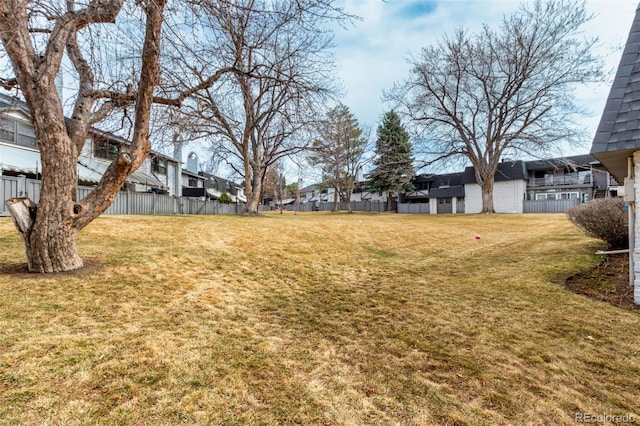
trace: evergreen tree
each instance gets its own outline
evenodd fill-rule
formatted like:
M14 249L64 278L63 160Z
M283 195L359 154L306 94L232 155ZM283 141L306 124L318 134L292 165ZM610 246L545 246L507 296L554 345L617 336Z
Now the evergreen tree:
M399 116L395 111L391 110L384 115L383 120L377 130L376 153L377 158L374 162L375 168L369 175L372 190L381 194L386 191L388 195L387 200L387 211L391 210L392 192L401 192L413 190L412 180L414 176L412 150L408 134L401 121Z

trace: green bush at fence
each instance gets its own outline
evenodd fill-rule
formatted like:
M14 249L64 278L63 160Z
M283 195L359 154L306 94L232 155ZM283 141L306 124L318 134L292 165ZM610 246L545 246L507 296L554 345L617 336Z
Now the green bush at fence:
M231 204L233 201L231 197L228 193L224 192L223 192L218 199L218 201L222 204Z

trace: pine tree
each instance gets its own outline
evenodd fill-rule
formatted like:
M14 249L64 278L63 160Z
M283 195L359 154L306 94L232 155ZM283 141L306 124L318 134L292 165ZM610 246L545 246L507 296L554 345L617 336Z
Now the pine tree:
M374 162L375 168L369 175L372 190L380 194L386 191L388 195L387 200L387 211L391 210L391 201L393 192L409 191L413 190L412 180L414 176L412 150L409 135L402 123L399 116L395 111L391 110L384 115L383 120L377 130L376 153L377 158Z

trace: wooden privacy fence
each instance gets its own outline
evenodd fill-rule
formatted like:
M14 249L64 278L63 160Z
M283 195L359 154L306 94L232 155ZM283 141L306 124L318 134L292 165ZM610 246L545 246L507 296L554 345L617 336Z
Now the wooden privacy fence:
M399 203L397 212L403 214L430 214L430 210L429 203Z
M313 203L309 203L298 204L294 204L296 203L284 206L285 211L302 212L308 212L315 211ZM279 210L279 206L275 206L276 211L278 208Z
M549 200L527 201L523 201L523 213L563 213L570 207L579 204L579 199L570 199L568 200ZM398 206L398 213L409 214L430 214L429 203L400 203ZM457 200L456 209L456 213L464 213L465 209L464 200Z
M235 204L222 204L214 201L183 197L176 197L151 193L144 193L121 191L104 214L139 215L203 214L207 215L222 214L237 214L244 211L245 205L241 203ZM23 197L28 197L37 204L40 197L40 181L22 177L0 176L0 214L7 214L4 203L8 198ZM523 201L523 213L563 213L570 207L580 203L580 199L569 199L567 200L547 200ZM399 213L410 214L430 214L429 203L395 203L391 206ZM386 201L357 201L351 203L353 211L377 212L381 213L386 211ZM325 202L316 206L312 203L286 205L286 210L293 211L306 212L318 210L323 211L331 211L333 207L333 202ZM90 187L78 187L78 200L83 198L93 189ZM464 200L457 200L457 213L464 213ZM338 210L347 210L347 204L341 201L338 205ZM271 210L266 206L260 206L261 210Z
M182 197L176 197L151 193L145 193L122 191L116 197L114 201L104 214L109 215L160 215L183 214L236 214L244 211L245 207L244 203L230 204L223 204L213 201ZM8 198L23 197L28 197L37 204L40 200L40 181L18 177L0 176L0 199L2 203L0 207L0 213L7 214L4 203ZM77 190L77 197L79 201L89 194L94 188L79 186Z
M576 198L577 199L555 200L525 200L523 206L523 213L561 213L566 212L567 209L573 206L580 204L580 200Z
M386 211L387 203L384 201L355 201L351 203L352 211L375 212L382 213ZM318 211L332 211L334 204L333 202L323 202L318 205ZM338 211L347 211L347 202L338 202ZM392 205L392 209L397 209L397 203L393 201Z

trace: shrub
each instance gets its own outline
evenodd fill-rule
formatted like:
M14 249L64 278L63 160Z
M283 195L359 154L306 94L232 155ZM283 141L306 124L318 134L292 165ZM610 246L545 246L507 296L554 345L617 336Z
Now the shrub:
M223 204L229 204L233 202L232 198L231 197L228 193L224 192L223 192L218 199L219 202Z
M605 198L603 199L596 199L586 203L571 207L567 211L567 216L577 227L585 232L587 236L600 239L608 243L608 249L621 249L628 248L628 218L627 213L624 208L624 201L620 198Z

